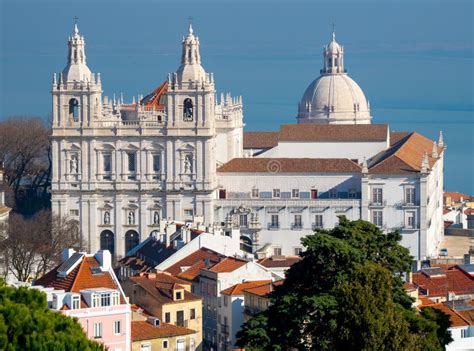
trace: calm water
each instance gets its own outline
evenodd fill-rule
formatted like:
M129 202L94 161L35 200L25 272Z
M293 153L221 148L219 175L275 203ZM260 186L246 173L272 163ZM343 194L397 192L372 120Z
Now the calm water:
M51 0L38 1L0 0L0 119L10 115L31 114L49 117L51 101L49 93L52 72L61 72L66 62L66 40L71 30L73 16L78 15L81 33L85 35L88 64L94 72L101 72L105 95L122 92L129 101L132 95L145 94L161 83L179 65L181 36L185 33L188 16L193 16L195 32L201 38L201 57L206 70L214 73L218 90L243 96L246 130L276 130L281 123L293 123L298 101L308 85L318 74L321 64L321 48L330 38L331 22L336 21L337 40L345 46L345 63L350 75L363 89L371 104L374 123L389 123L392 130L414 130L435 139L442 129L448 146L446 157L445 188L474 194L474 125L473 2L468 0L438 1L390 1L386 0L344 1L265 0L257 1L122 1L85 1L78 2Z

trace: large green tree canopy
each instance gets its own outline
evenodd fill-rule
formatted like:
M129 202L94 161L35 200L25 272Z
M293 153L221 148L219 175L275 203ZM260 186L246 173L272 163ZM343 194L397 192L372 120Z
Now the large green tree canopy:
M400 245L401 236L397 232L384 234L374 225L363 220L349 221L341 216L339 225L331 230L320 230L302 239L306 250L302 255L303 259L288 270L284 284L276 288L270 298L271 304L268 310L249 320L238 335L238 345L249 350L286 350L290 349L313 350L443 350L445 344L450 341L448 317L441 313L430 311L419 313L412 308L412 300L403 289L403 273L410 271L412 260L408 250Z
M47 304L46 295L37 290L24 287L16 288L6 286L0 280L0 350L33 350L38 351L45 350L103 350L102 345L87 339L80 324L74 319L49 310Z

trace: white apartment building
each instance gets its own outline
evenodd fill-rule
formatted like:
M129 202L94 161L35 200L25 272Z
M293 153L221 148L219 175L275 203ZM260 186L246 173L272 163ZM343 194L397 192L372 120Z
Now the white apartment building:
M298 106L297 124L282 125L277 132L243 132L242 98L233 98L227 95L217 99L214 76L206 72L201 64L198 38L190 25L182 44L181 62L176 72L172 73L150 93L126 104L122 97L110 99L102 96L101 75L92 73L86 64L85 42L76 25L68 43L68 64L61 74L53 77L53 123L52 150L53 158L52 205L55 212L78 221L82 237L89 250L109 249L118 259L157 229L162 217L186 221L199 218L207 227L240 228L242 246L251 253L266 245L271 245L275 255L293 255L302 249L300 239L317 228L332 228L341 216L372 221L385 231L400 229L403 237L402 243L407 246L417 262L437 255L443 234L442 206L444 145L442 134L436 143L414 132L392 132L388 125L371 124L370 106L361 88L346 73L343 47L337 43L334 35L323 51L324 64L320 75L306 89Z

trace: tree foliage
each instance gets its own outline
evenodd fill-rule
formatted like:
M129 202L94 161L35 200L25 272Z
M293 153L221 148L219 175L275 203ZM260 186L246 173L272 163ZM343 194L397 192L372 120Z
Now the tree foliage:
M363 220L349 221L341 216L339 225L331 230L321 230L301 240L306 249L302 255L303 259L288 270L284 284L275 288L270 298L271 304L268 310L249 320L238 335L238 345L249 350L287 350L291 349L312 350L442 350L450 340L448 317L439 311L416 312L411 306L413 301L404 291L402 273L410 270L412 260L408 250L400 245L401 236L397 232L385 234L372 224Z
M48 309L45 294L33 289L29 289L25 287L16 288L5 286L0 280L0 349L8 351L21 350L102 350L102 345L87 339L80 324L74 319Z

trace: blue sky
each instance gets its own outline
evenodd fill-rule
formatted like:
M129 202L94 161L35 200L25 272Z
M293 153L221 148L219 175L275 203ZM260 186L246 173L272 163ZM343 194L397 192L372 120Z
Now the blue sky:
M443 128L448 146L446 165L446 188L474 193L474 130L473 1L467 1L257 1L69 1L42 1L0 0L0 117L23 114L49 116L51 102L49 92L52 73L62 71L66 61L66 40L71 31L74 16L78 16L80 29L85 38L88 63L92 71L101 73L105 94L122 93L129 101L133 95L145 94L161 83L179 65L181 36L185 33L188 17L192 15L195 32L201 39L201 55L205 69L214 73L218 90L243 96L246 130L277 129L281 123L293 123L297 104L307 85L317 76L322 64L322 46L330 40L331 23L335 22L338 41L345 46L346 58L345 63L351 77L357 81L370 101L375 123L390 123L392 129L416 130L432 138Z

